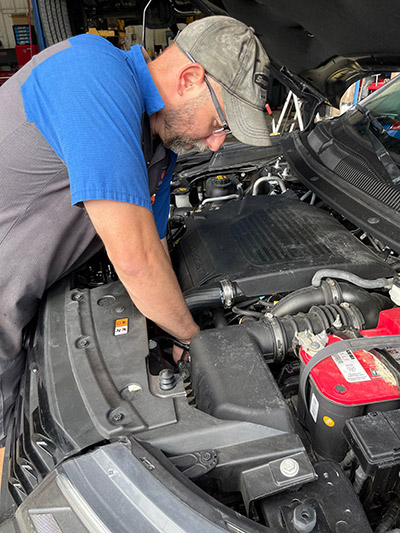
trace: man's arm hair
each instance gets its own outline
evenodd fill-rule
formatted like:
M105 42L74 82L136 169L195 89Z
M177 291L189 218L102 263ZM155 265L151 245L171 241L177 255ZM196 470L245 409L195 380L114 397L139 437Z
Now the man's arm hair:
M90 200L83 203L96 230L103 241L110 259L118 275L136 306L145 316L155 322L164 330L186 344L200 330L192 317L184 299L170 261L169 256L159 238L152 213L146 208L132 204L108 200Z

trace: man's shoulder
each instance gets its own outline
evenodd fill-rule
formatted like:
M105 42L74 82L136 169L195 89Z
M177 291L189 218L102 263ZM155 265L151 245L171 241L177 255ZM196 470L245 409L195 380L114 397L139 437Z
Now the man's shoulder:
M121 55L121 50L115 46L105 38L98 35L90 34L82 34L75 36L68 39L72 49L74 49L77 51L83 51L87 50L91 52L104 53L110 54L118 56Z

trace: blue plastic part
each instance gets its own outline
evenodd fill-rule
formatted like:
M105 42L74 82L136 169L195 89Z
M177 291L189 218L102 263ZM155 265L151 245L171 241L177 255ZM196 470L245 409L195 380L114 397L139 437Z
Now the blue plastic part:
M353 100L353 106L357 104L359 95L360 84L360 80L358 80L355 85L354 95Z
M36 29L40 51L48 47L47 43L43 33L38 6L37 4L37 0L32 0L32 5L34 16Z

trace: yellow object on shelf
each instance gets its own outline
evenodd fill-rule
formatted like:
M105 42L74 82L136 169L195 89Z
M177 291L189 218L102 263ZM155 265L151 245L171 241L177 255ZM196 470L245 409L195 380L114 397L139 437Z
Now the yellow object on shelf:
M113 37L116 35L115 30L98 30L95 28L89 28L87 33L97 35L104 37Z

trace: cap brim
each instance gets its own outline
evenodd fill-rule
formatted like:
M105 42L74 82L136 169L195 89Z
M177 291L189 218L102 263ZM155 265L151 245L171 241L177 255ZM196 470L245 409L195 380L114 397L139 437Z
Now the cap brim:
M270 137L271 129L269 122L269 118L266 112L258 110L235 97L222 86L222 95L227 119L229 127L236 138L243 143L256 146L270 146L272 142Z

